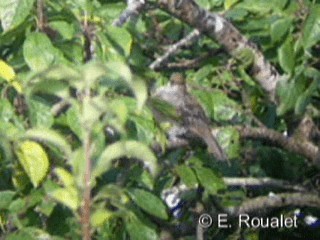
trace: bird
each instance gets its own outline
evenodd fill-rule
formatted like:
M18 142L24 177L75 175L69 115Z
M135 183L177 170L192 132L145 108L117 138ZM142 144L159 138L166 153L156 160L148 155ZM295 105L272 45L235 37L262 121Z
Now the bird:
M155 91L153 96L171 105L176 111L178 118L174 118L170 120L175 126L169 131L169 138L176 140L185 141L183 138L198 138L203 140L206 144L209 152L219 161L228 161L227 156L212 133L210 125L211 123L204 110L194 96L189 93L184 75L181 73L173 73L171 76L169 85L162 87Z

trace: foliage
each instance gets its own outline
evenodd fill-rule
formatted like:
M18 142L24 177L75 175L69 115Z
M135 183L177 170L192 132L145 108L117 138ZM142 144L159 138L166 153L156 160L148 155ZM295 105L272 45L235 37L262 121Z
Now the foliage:
M90 188L89 199L91 234L94 239L159 239L164 226L192 221L191 212L186 209L181 218L176 219L162 198L163 190L172 187L179 181L191 189L203 189L202 193L187 195L190 209L200 203L210 212L213 200L225 206L237 206L249 196L269 193L263 189L256 191L239 188L227 188L221 176L234 176L273 177L297 183L305 182L310 184L317 175L317 169L305 164L305 159L280 148L266 147L262 141L241 141L236 125L255 125L256 121L276 131L290 133L305 113L310 114L315 122L319 124L320 38L320 1L274 0L270 1L256 0L202 0L197 2L205 8L224 13L242 33L259 45L265 55L285 78L277 88L279 104L271 104L246 70L253 60L249 52L241 52L237 58L232 59L224 52L206 58L197 68L186 69L187 80L197 98L219 130L218 140L231 159L231 168L216 162L203 146L195 146L191 152L187 149L168 150L164 126L159 125L155 120L147 99L149 90L164 85L173 69L153 72L147 67L164 48L183 37L192 28L158 9L152 10L121 28L113 27L112 23L127 6L120 0L102 1L46 0L43 11L45 18L40 18L36 1L0 0L0 138L0 234L7 239L81 239L85 217L83 212L88 199L85 191ZM197 43L185 49L170 60L181 62L221 49L216 43L203 36ZM244 231L245 239L279 239L283 237L304 239L305 231L282 228L266 238L266 230ZM90 40L94 42L94 60L86 61L87 45ZM210 235L226 240L231 232L211 231ZM312 236L320 232L306 227L307 235ZM152 149L157 141L161 153L156 154Z

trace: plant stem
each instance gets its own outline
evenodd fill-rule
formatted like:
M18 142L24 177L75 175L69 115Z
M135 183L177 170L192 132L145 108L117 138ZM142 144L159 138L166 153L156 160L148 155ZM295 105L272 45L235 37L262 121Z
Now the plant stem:
M84 178L83 205L81 210L81 218L82 228L83 240L91 240L91 229L90 225L91 205L91 166L90 147L91 143L90 138L90 134L88 134L88 135L84 141L84 147L86 166Z

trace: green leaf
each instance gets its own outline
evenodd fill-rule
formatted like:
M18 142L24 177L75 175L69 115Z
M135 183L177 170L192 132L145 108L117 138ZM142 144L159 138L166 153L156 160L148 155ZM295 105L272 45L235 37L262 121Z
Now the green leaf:
M139 113L141 111L144 104L148 96L147 89L147 88L144 82L140 80L134 80L130 85L133 92L137 100L137 109Z
M137 205L148 213L161 219L167 220L168 216L166 211L166 207L163 203L158 197L151 193L147 191L140 189L132 189L128 191L128 192L132 199Z
M61 63L65 63L62 52L56 48L52 44L50 40L46 35L42 33L37 33L35 32L28 35L23 45L23 54L26 62L31 69L35 71L41 71L47 69L51 65Z
M240 143L240 137L239 133L235 128L229 127L224 127L226 128L219 129L219 131L217 135L217 140L218 138L219 143L223 149L225 149L227 155L229 159L240 157L239 156L241 148Z
M224 6L225 10L229 10L232 6L239 2L241 0L225 0L224 2Z
M316 91L318 87L318 80L314 80L311 84L306 90L305 92L304 92L299 96L295 105L295 114L300 115L304 113L307 107L311 101L311 98L312 96Z
M221 190L225 189L225 185L222 179L214 170L207 168L199 166L198 166L194 168L196 172L198 178L201 184L205 189L209 193L213 195L217 194L219 190Z
M3 79L10 83L13 88L15 88L15 89L18 93L22 93L22 88L21 84L17 81L16 80L16 75L14 69L9 65L5 62L1 60L0 61L0 81Z
M1 191L0 194L0 210L3 209L7 209L12 201L14 197L17 194L13 191L8 190L6 191Z
M97 177L106 171L110 169L113 160L126 156L130 158L135 158L142 161L144 164L150 171L153 175L157 175L157 160L154 154L147 146L142 143L135 141L131 140L129 141L119 141L108 146L103 152L97 161L96 165L93 169L93 176Z
M198 181L196 176L194 172L189 166L185 165L180 165L176 167L175 166L175 170L182 181L187 187L192 188L197 188L198 186Z
M72 210L76 210L80 206L80 202L76 188L72 187L67 187L69 188L59 188L51 192L49 192L49 195L57 201L66 206Z
M274 43L280 42L285 38L289 31L291 26L291 23L290 19L284 18L285 19L280 19L275 22L271 25L271 38Z
M277 109L277 114L280 116L284 115L284 114L293 109L297 101L298 97L302 94L305 89L305 84L306 82L304 77L299 75L296 79L292 79L288 80L284 79L281 81L279 81L279 84L277 88L277 94L280 100L280 103Z
M118 53L119 54L126 57L130 55L132 44L132 38L129 32L124 28L113 27L109 25L108 29L107 27L107 32L108 40L110 45L108 46L112 46Z
M20 144L19 145L16 151L17 156L20 163L30 179L34 187L37 187L40 183L46 176L49 169L49 161L46 153L42 147L38 143L31 141L25 141Z
M26 132L24 136L24 138L30 139L38 141L43 142L50 145L51 144L59 149L63 152L65 153L67 160L70 156L71 152L71 147L64 137L62 136L57 132L49 129L45 129L35 128L36 129L31 129Z
M33 7L35 0L1 0L0 5L0 17L3 30L6 31L13 29L23 22L27 17L30 13Z
M103 209L98 209L92 214L91 218L91 222L93 227L99 227L101 226L114 215L113 212Z
M310 8L310 11L309 15L306 20L303 31L303 38L304 48L307 49L311 47L315 44L320 41L320 4L316 4Z
M292 74L294 69L295 63L294 47L293 42L292 36L288 36L286 40L278 50L278 55L279 63L282 68L286 73L291 74Z
M54 121L53 115L51 113L51 109L49 105L43 100L45 99L37 98L33 98L28 101L29 113L29 118L31 123L33 127L37 127L50 128L52 125Z
M0 99L0 120L3 121L8 122L13 118L14 114L14 110L10 102L6 99Z
M128 231L131 240L159 240L157 233L154 228L152 228L146 223L145 223L141 220L135 215L133 214L131 214L127 217L126 222L126 230Z
M65 40L71 40L73 38L75 31L74 27L73 25L68 23L64 21L52 21L54 22L50 22L49 25L52 29L56 30Z
M66 170L62 168L59 167L55 169L55 172L58 178L61 182L64 187L68 187L76 185L75 184L74 178L71 173L70 173Z
M68 109L67 114L67 121L69 126L73 133L75 133L79 139L83 139L83 129L81 125L80 118L81 115L80 110L80 106L77 104L73 104L71 108Z

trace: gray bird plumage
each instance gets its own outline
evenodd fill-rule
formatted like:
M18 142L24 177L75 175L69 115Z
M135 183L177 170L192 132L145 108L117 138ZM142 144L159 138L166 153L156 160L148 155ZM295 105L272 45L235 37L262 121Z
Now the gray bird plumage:
M209 152L213 154L217 159L223 161L227 161L227 157L226 155L211 132L210 121L206 115L202 107L192 95L188 92L185 80L182 74L178 73L173 73L170 79L170 85L160 88L155 92L154 97L158 98L168 103L176 109L178 117L182 117L180 122L174 122L176 126L173 128L173 132L187 136L195 137L202 139L206 143Z

